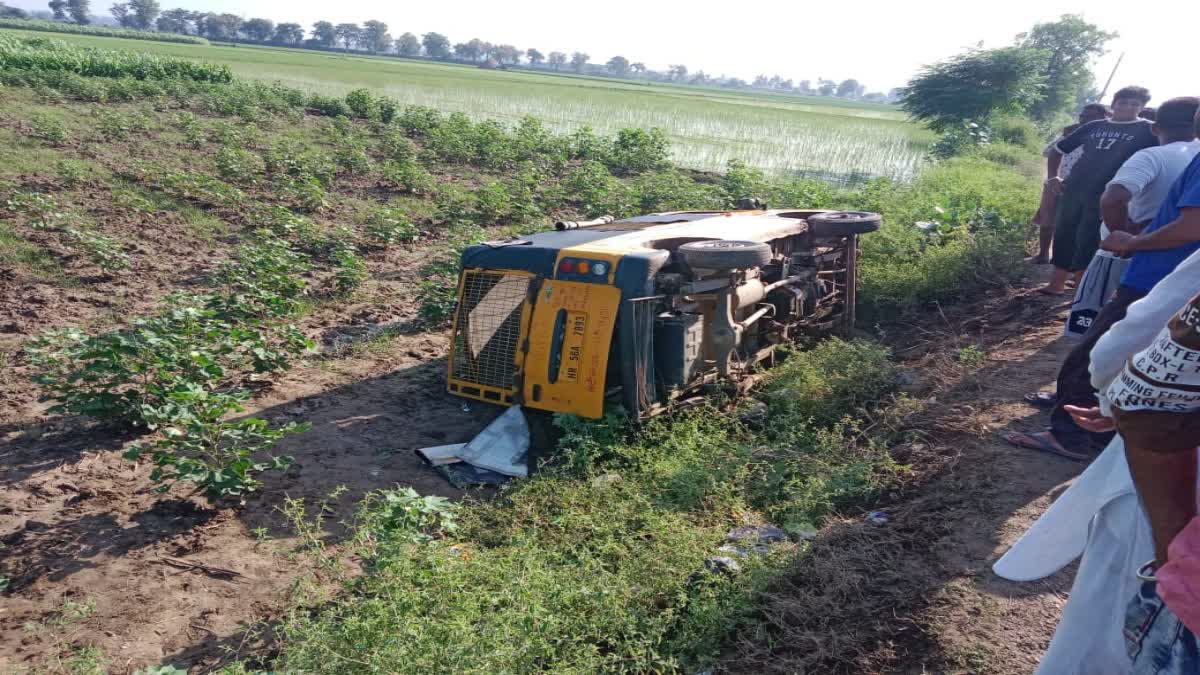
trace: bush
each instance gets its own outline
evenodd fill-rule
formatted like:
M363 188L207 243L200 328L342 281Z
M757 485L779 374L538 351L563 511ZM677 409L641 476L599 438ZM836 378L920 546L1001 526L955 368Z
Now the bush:
M420 229L410 221L406 213L402 209L384 207L378 210L372 215L366 226L365 233L375 242L385 247L396 244L409 244L418 240L420 235Z
M218 174L225 180L249 185L255 183L258 175L264 170L264 164L260 157L255 154L237 147L223 146L216 152L215 161Z
M667 166L669 159L669 143L662 129L654 128L648 130L627 128L619 130L606 164L617 174L630 174L659 169Z
M376 119L379 115L379 109L378 104L374 96L367 89L357 89L348 93L345 97L345 103L354 117L362 119Z
M1035 123L1029 119L1013 116L1000 116L990 122L991 140L1016 146L1026 151L1040 154L1045 139Z
M65 126L61 119L42 113L34 113L30 118L31 136L56 146L61 145L67 138L68 134Z
M433 177L416 162L410 159L401 161L390 161L385 164L382 170L381 182L385 185L406 193L417 195L425 195L433 191L435 183Z
M89 165L79 160L73 160L65 159L59 160L56 164L56 173L63 186L69 189L78 187L86 180L91 169Z
M351 113L350 107L341 99L336 97L313 94L309 99L307 103L308 108L318 114L330 117L349 117Z
M331 257L334 267L334 294L340 296L348 296L360 287L369 279L369 273L365 263L359 255L352 244L343 243L334 248Z
M77 228L66 228L63 232L68 246L83 253L91 262L95 264L106 274L126 269L130 266L130 262L122 244L116 240L87 228Z
M427 138L442 122L442 116L440 112L432 108L422 106L410 105L396 118L396 124L411 137L422 139Z

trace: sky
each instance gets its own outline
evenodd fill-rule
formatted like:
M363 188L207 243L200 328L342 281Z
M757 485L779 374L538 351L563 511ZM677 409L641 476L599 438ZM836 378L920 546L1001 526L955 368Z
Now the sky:
M380 0L342 0L336 3L289 0L160 0L164 9L176 6L301 23L307 29L313 21L354 22L375 19L388 23L391 34L440 32L456 43L474 38L549 51L585 51L596 64L618 54L657 70L679 62L692 70L751 79L759 73L800 80L856 78L874 92L902 85L924 64L945 58L982 42L985 47L1005 46L1036 22L1052 20L1065 13L1077 13L1105 29L1121 33L1095 67L1101 87L1121 52L1126 54L1108 93L1129 83L1149 87L1156 103L1173 96L1200 94L1200 73L1196 73L1193 43L1199 24L1179 15L1173 22L1165 10L1168 3L1133 3L1126 1L1005 0L985 3L956 0L877 0L797 2L762 0L718 1L607 0L603 2L460 0L453 2L400 2ZM9 5L45 9L37 0L5 0ZM92 0L94 13L104 12L112 0Z

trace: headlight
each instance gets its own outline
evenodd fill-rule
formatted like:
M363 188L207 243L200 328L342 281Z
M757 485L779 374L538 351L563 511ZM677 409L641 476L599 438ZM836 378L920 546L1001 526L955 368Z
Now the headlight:
M608 264L604 262L595 262L592 266L592 273L597 276L603 276L607 275L608 271Z

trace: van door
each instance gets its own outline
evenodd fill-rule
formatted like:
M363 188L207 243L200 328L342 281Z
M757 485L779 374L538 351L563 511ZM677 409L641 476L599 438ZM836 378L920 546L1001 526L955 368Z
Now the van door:
M603 284L543 279L537 291L522 371L522 396L527 407L597 418L602 416L607 362L621 294L618 288Z

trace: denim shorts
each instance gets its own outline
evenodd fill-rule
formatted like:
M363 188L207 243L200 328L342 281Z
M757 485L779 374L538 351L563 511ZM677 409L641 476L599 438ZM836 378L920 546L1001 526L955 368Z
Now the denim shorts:
M1157 595L1155 581L1143 581L1138 592L1127 606L1123 632L1134 675L1194 675L1200 672L1200 646L1195 635L1185 627Z

